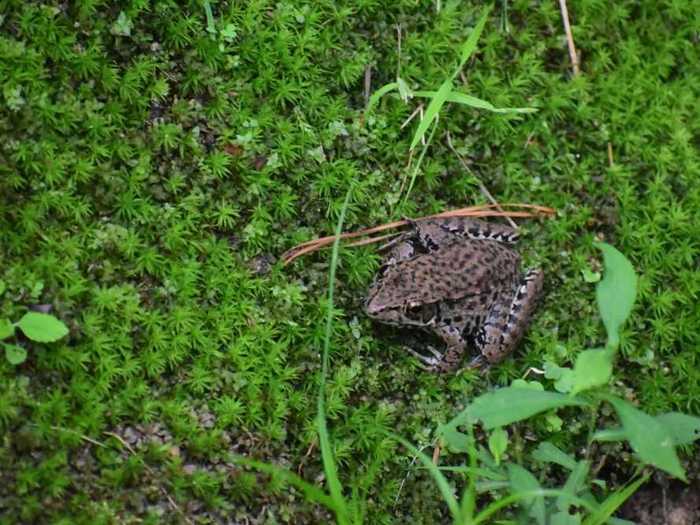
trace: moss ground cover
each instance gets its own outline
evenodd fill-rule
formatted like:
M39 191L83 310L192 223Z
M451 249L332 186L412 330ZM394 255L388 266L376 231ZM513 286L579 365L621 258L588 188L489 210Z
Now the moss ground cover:
M0 522L113 523L259 519L293 523L326 521L331 517L277 479L229 464L226 454L235 453L289 467L311 481L323 478L314 425L326 302L328 253L316 254L283 269L274 258L296 243L332 231L349 189L346 230L481 202L478 179L502 202L534 202L559 209L556 220L525 223L524 256L546 270L546 296L521 352L483 376L470 372L442 377L421 372L399 345L361 315L359 305L379 259L370 247L340 252L326 412L341 476L357 491L367 490L367 522L441 522L448 515L425 472L407 471L413 459L382 433L389 429L424 447L436 425L446 421L473 396L551 361L562 366L605 339L585 271L597 269L596 237L612 243L631 260L640 276L638 304L624 330L614 387L651 413L673 410L700 415L700 292L699 11L693 1L577 2L569 6L583 71L572 78L557 2L497 2L474 54L455 85L500 107L534 106L538 113L504 116L449 104L444 111L409 198L402 204L401 185L415 124L400 128L420 102L387 94L362 125L359 120L370 93L400 76L414 89L436 89L459 62L459 49L482 10L476 3L397 1L194 2L84 0L71 3L0 1L0 268L2 317L19 320L31 305L47 304L71 329L68 337L51 345L25 342L29 358L18 367L0 359ZM571 446L584 440L588 422L572 419L559 428L552 421L526 424L519 433ZM615 475L631 469L631 457L616 450ZM447 134L472 171L468 174L446 141Z

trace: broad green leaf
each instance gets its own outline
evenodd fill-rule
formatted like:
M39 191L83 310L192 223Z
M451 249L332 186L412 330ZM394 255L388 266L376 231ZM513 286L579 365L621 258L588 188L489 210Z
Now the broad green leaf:
M27 312L16 324L28 338L34 341L43 343L56 341L68 334L68 329L64 323L52 315L35 312Z
M590 462L583 460L578 462L577 462L574 468L569 475L562 489L566 494L559 497L556 503L557 507L562 511L568 511L569 507L573 504L573 497L577 496L582 489L586 486L586 480L590 467Z
M453 425L440 425L438 428L437 433L440 439L451 453L464 453L469 451L469 436L459 431Z
M535 477L530 472L519 465L515 464L508 464L509 479L511 487L511 493L526 493L541 490L541 486ZM523 499L522 504L527 511L529 516L533 518L538 524L543 525L546 523L545 503L543 496L536 496Z
M594 433L592 437L593 440L601 442L610 442L623 441L628 439L626 434L624 430L620 427L611 428L600 430Z
M13 324L10 320L6 319L0 319L0 339L5 339L14 335L15 328Z
M436 119L449 94L452 89L452 80L450 79L444 82L430 102L421 121L418 126L414 135L410 148L412 151L427 131L434 119Z
M485 428L489 429L505 425L528 418L538 413L555 408L566 406L585 406L586 402L578 398L558 393L518 388L507 387L478 396L467 409L469 417L473 420L481 420Z
M523 379L516 379L511 382L511 387L516 388L521 388L534 390L539 391L544 391L544 386L538 381L527 381Z
M3 343L5 351L5 355L8 362L13 365L18 365L24 362L27 357L27 353L26 349L20 346L12 344Z
M600 506L584 520L583 525L602 525L605 523L611 523L611 518L613 513L648 480L650 475L647 474L638 478L623 488L608 495L606 499L598 505Z
M0 296L5 293L6 288L6 284L4 281L0 280Z
M700 438L700 418L681 413L665 413L654 417L665 429L668 434L673 438L673 442L675 446L687 445L692 443ZM615 427L598 431L594 434L592 439L603 442L621 441L629 439L624 429L619 427Z
M592 349L581 352L577 357L573 372L573 383L572 394L576 394L583 391L600 386L606 385L612 376L612 364L614 356L613 351L609 349Z
M446 101L460 104L497 113L534 113L539 109L530 107L514 108L497 108L487 101L471 96L459 91L453 90L447 96ZM436 91L421 90L413 93L416 97L433 98L436 96Z
M548 522L552 525L580 525L581 521L581 517L579 513L571 515L568 511L561 511L551 515L550 522Z
M503 428L499 427L493 430L490 435L488 441L489 449L494 458L496 465L499 465L501 459L507 448L508 442L508 434Z
M399 85L396 81L385 85L380 88L371 95L368 102L367 106L365 110L365 114L369 114L378 102L380 98L391 91L399 89Z
M467 39L462 46L460 52L460 63L452 78L454 78L459 72L476 48L477 43L482 33L488 18L488 16L492 8L492 5L488 5L484 10L476 25L469 35Z
M635 301L637 289L637 277L630 261L620 252L611 245L604 243L594 243L596 247L602 251L604 260L604 274L603 278L596 287L596 294L599 310L608 335L608 346L616 349L619 345L619 329L629 316Z
M672 437L676 446L690 444L699 439L700 439L700 418L681 413L673 412L657 415L655 418L666 430Z
M577 464L576 460L571 456L567 454L550 442L545 441L538 444L538 446L533 453L533 457L537 460L543 462L554 463L573 471Z
M665 426L653 417L637 409L621 399L611 396L604 397L613 405L621 421L626 435L633 449L639 456L643 462L657 467L685 481L685 473L680 463L674 448L674 440L672 435L666 430Z

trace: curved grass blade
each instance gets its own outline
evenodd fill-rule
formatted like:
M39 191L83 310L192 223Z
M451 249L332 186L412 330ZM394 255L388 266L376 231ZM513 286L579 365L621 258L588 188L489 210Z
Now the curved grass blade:
M400 85L396 82L392 82L387 84L386 84L373 93L369 98L367 106L365 110L365 114L369 114L382 96L394 90L398 90Z
M491 5L485 8L479 20L467 39L461 47L460 56L460 62L458 67L453 74L452 79L456 76L469 58L473 53L476 48L477 43L485 26L489 14L493 6Z
M533 113L538 111L538 108L529 107L507 108L499 108L487 101L464 93L453 89L447 96L446 101L460 104L497 113ZM428 90L421 90L413 93L416 97L433 98L436 96L436 92Z
M450 79L443 82L443 83L432 98L427 108L423 118L418 125L411 144L410 149L413 150L425 134L430 126L437 117L448 96L452 89L452 80Z

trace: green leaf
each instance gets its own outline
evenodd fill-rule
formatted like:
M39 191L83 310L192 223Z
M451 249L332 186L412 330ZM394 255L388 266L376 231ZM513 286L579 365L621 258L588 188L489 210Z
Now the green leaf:
M586 406L586 402L578 398L558 393L518 388L507 387L477 397L467 409L469 418L481 420L485 428L489 429L505 425L528 418L540 412L564 406Z
M514 108L497 108L487 101L478 98L453 89L447 96L446 101L460 104L497 113L534 113L539 109L530 107ZM437 92L428 90L421 90L413 93L416 97L431 98L435 98Z
M611 428L600 430L594 433L592 437L593 440L603 442L610 442L623 441L628 439L626 434L624 430L620 427Z
M110 31L113 35L120 36L125 36L127 37L131 35L131 29L133 28L133 24L125 12L121 11L119 14L117 19L111 27Z
M509 479L511 487L511 493L526 493L541 490L541 486L537 480L530 472L519 465L515 464L508 464ZM546 521L545 504L543 496L536 496L523 499L522 505L527 511L529 516L535 519L538 524L544 525Z
M603 278L596 287L596 293L599 310L608 335L608 346L616 349L619 345L619 329L629 316L635 301L637 289L637 277L630 261L620 252L609 244L603 243L594 243L594 245L602 251L604 260L604 274Z
M402 100L406 102L415 95L413 93L408 85L402 78L398 77L397 79L397 83L399 94Z
M675 412L658 415L655 418L666 430L672 437L675 446L690 444L699 439L700 439L700 418Z
M581 517L579 513L571 515L568 511L561 511L551 515L550 524L553 525L580 525L581 521Z
M599 505L597 509L584 520L583 525L602 525L608 521L616 510L632 495L639 489L639 487L649 479L650 473L638 478L623 488L608 495L606 499Z
M543 462L554 463L573 471L577 464L576 460L571 456L567 454L550 442L545 441L538 444L538 446L533 453L533 457L537 460Z
M380 88L371 95L368 102L367 106L365 110L365 114L369 114L373 109L378 102L380 98L391 91L399 89L399 85L396 81L385 85Z
M449 94L452 89L452 80L450 79L443 82L443 83L429 104L422 119L419 124L414 135L410 148L412 151L425 134L432 123L437 117Z
M488 16L492 8L492 5L488 5L484 10L476 25L469 35L467 39L463 44L460 51L460 63L452 77L453 79L459 72L476 48L477 43L482 33L488 18Z
M508 442L508 434L503 428L499 427L493 430L490 435L488 441L489 449L494 458L496 465L499 465L501 459L507 448Z
M18 365L24 362L27 357L27 353L26 349L18 345L10 344L3 343L5 351L5 355L8 362L13 365Z
M440 425L437 430L437 434L442 443L446 446L449 451L453 453L465 453L469 451L469 436L459 431L454 426L448 425Z
M0 339L5 339L14 335L15 328L13 323L7 319L0 319Z
M631 446L643 462L657 467L685 481L685 473L680 463L674 448L674 438L667 430L665 426L653 417L637 409L621 399L611 396L604 397L613 405L622 423L623 428Z
M544 391L544 386L538 381L527 381L523 379L516 379L511 382L511 387L516 388L530 389L537 391Z
M6 284L4 281L0 280L0 295L1 297L4 293L6 289Z
M53 342L58 340L68 334L68 329L64 323L52 315L35 312L27 312L16 324L29 339L38 342Z
M574 394L593 388L606 385L612 376L612 366L614 355L612 349L591 349L580 353L577 357L573 372L573 383L571 392Z
M578 495L581 490L586 487L586 480L590 467L590 462L583 460L578 462L577 462L567 479L562 489L566 494L558 497L556 504L561 511L568 511L574 500L572 498Z

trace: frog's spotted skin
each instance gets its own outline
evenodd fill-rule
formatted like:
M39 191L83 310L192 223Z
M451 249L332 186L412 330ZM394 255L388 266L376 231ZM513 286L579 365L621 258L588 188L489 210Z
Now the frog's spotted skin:
M518 235L513 229L472 219L450 218L411 223L414 231L394 243L365 302L365 309L368 315L384 323L420 327L431 330L448 345L444 354L431 350L433 357L419 356L432 370L447 371L458 367L468 341L472 341L486 360L493 363L502 359L512 351L524 333L542 289L543 275L540 270L531 270L521 276L519 272L520 256L509 246L517 241Z

